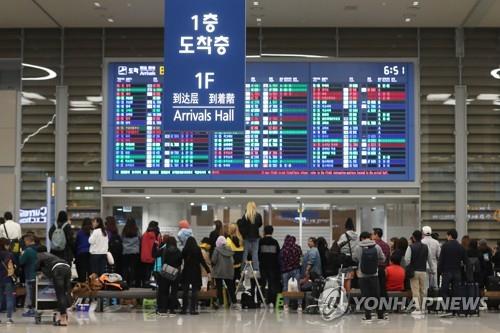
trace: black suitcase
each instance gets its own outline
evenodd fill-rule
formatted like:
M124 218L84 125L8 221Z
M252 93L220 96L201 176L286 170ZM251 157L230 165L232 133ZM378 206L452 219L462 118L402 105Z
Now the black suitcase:
M426 310L430 313L437 313L439 312L438 308L439 310L438 304L440 300L440 292L439 288L429 288L427 292L427 299Z
M241 305L243 309L253 309L257 308L257 304L255 301L255 299L251 293L248 293L246 292L241 295Z
M479 285L476 283L465 283L457 286L453 291L453 297L460 299L459 305L459 309L454 309L453 313L458 316L467 316L480 315L479 309L481 304L480 301L480 296Z

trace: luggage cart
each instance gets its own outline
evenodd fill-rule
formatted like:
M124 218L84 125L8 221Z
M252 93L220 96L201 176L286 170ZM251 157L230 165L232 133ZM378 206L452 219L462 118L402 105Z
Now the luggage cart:
M41 324L43 318L50 318L52 323L56 323L56 317L57 315L55 310L57 307L57 299L53 285L52 281L46 277L42 274L36 276L35 293L35 308L36 312L35 317L35 324Z

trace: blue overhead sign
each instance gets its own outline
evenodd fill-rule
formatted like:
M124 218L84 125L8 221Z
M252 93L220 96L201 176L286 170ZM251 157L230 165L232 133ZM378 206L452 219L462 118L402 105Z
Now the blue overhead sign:
M246 32L245 0L165 0L165 27L164 60L165 64L164 101L164 130L240 131L244 129L245 87L245 48Z

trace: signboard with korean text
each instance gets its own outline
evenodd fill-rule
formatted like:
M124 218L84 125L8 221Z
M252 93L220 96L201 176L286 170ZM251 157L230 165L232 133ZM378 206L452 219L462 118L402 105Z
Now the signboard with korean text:
M164 97L164 130L240 131L244 129L245 87L245 59L246 21L244 0L182 0L165 0L165 47L164 54L165 74Z

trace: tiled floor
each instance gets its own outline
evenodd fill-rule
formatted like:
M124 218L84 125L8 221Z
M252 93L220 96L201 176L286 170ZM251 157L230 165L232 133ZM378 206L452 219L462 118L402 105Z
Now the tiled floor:
M150 333L154 332L177 333L282 333L299 332L310 333L329 332L348 333L355 332L386 333L421 333L432 332L477 333L500 332L500 313L482 313L480 318L452 318L442 319L434 315L416 318L409 315L391 314L389 322L374 322L370 324L361 323L361 315L349 315L339 320L328 322L323 321L320 316L292 313L286 314L260 310L227 311L223 310L217 312L203 313L198 316L177 316L173 318L158 317L152 312L123 312L123 311L87 314L76 313L71 315L71 322L69 327L54 327L48 322L35 326L33 318L27 318L15 317L15 325L5 325L5 314L1 315L0 333L52 333L61 332L84 333Z

